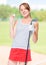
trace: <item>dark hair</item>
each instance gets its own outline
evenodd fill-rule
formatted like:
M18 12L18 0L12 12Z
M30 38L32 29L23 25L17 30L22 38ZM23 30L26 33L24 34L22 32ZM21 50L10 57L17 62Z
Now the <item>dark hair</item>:
M30 7L28 3L23 3L21 4L20 4L19 9L19 11L22 4L28 11L30 11Z

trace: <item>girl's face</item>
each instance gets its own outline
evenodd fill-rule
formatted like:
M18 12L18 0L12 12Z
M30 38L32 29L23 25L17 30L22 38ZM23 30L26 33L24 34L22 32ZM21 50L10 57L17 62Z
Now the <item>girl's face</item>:
M30 11L25 8L24 5L21 5L20 7L20 11L23 17L25 17L29 16L30 12Z

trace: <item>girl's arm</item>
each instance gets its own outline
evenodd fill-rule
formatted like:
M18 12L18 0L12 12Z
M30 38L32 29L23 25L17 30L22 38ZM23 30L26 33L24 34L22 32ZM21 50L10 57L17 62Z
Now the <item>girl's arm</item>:
M10 16L10 37L13 39L15 35L16 25L17 20L15 23L14 20L15 16L11 15L13 16Z
M34 29L33 38L33 42L36 43L38 39L38 32L39 26L38 22L35 22L34 25Z

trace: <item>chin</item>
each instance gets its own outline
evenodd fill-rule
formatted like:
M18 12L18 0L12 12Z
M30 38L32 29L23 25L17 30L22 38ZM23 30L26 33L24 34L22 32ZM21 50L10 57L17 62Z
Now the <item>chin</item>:
M26 18L29 16L27 15L22 16L25 18Z

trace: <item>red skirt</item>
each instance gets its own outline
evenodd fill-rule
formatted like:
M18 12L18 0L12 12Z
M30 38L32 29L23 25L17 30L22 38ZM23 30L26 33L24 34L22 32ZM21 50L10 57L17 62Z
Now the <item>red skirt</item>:
M13 61L16 61L25 62L26 58L26 54L27 50L23 49L15 48L11 48L9 59ZM31 61L32 60L31 57L31 52L32 51L28 50L27 61Z

